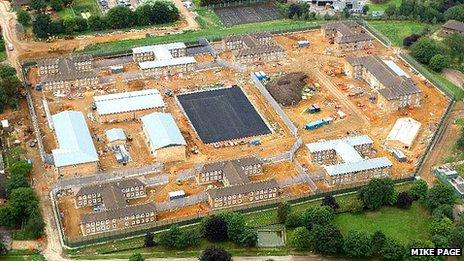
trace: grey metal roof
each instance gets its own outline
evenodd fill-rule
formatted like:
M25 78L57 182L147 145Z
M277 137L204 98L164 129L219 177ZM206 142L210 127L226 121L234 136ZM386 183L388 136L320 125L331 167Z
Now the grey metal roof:
M443 28L449 29L463 33L464 33L464 23L454 20L448 20L444 25L443 23Z
M152 212L156 212L156 206L152 203L146 203L148 204L134 205L128 206L121 208L107 210L105 211L81 214L81 223L84 224L100 221L116 219L121 219L126 217L130 217L134 215L141 214L149 214Z
M158 49L162 48L168 50L179 49L186 48L186 47L185 43L181 42L177 42L173 43L156 45L145 46L133 48L132 50L134 54L141 53L153 52L154 54Z
M82 113L77 111L64 111L52 116L55 131L59 147L58 149L52 150L55 164L56 167L60 167L80 164L99 161L98 155L94 145L87 125L84 117Z
M335 38L335 42L340 43L346 43L359 42L368 41L374 38L368 34L360 25L353 21L338 21L322 25L323 29L340 33L341 36Z
M151 109L165 107L165 104L160 93L157 89L148 89L146 90L136 91L111 94L107 95L97 96L94 97L95 104L97 108L97 113L100 115L105 115L128 112Z
M324 166L325 171L331 176L344 175L350 173L382 168L390 167L393 165L388 158L384 157L368 159L361 161L355 162L351 162L343 163L335 165Z
M79 68L75 66L75 63L92 62L93 58L89 55L76 55L63 58L52 58L40 60L37 63L39 67L44 66L48 66L53 65L58 67L58 73L48 74L41 76L41 82L45 83L49 82L62 81L71 81L73 80L97 78L97 74L92 70L84 70Z
M126 140L126 136L123 130L124 129L118 128L112 128L114 129L107 130L106 133L107 138L109 143L116 141L124 141Z
M278 45L264 45L260 46L257 46L253 48L247 49L242 49L238 50L235 52L235 56L240 57L251 55L260 55L267 54L284 52L284 48L282 46Z
M346 57L347 62L354 66L362 66L374 76L385 88L379 89L378 92L388 100L398 99L402 96L410 95L414 94L421 93L421 91L415 84L411 79L404 76L400 76L395 73L392 69L377 56L366 56L362 57Z
M270 180L251 182L241 185L230 186L228 187L215 188L207 190L207 192L211 198L215 198L226 197L230 195L242 194L246 194L251 192L258 191L263 189L278 188L278 184L275 179L270 179Z
M341 142L345 142L352 146L357 146L367 144L373 144L373 142L371 138L367 135L356 135L358 136L354 136L344 137L344 138L325 141L321 141L312 143L305 144L310 152L314 152L325 151L333 149L335 149L337 145Z
M187 56L183 56L185 57L179 57L170 59L166 59L150 61L141 62L139 63L139 67L143 70L149 69L160 68L171 66L185 65L190 64L195 64L197 60L193 57Z
M97 184L86 186L81 187L76 194L75 197L101 192L102 189L106 187L115 187L119 189L120 190L137 186L144 186L145 184L140 180L136 178L132 178L128 179L124 179L116 181L109 182Z
M145 130L148 136L150 143L153 147L154 150L158 149L171 146L186 145L186 142L182 135L171 114L167 113L155 112L141 118L142 123Z

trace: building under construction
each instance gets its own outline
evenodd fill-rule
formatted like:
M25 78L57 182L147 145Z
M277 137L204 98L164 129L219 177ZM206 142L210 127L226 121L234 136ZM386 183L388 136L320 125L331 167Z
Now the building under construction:
M353 21L336 21L338 22L329 23L322 26L321 29L322 34L332 43L335 45L335 50L341 52L345 52L366 49L373 47L373 37L365 31L363 27L357 23Z
M223 41L224 48L227 49L232 50L234 56L234 60L238 62L250 63L254 62L265 61L273 61L282 59L284 53L284 49L282 46L275 44L272 40L272 35L269 33L254 33L256 34L242 35L237 35L225 37Z

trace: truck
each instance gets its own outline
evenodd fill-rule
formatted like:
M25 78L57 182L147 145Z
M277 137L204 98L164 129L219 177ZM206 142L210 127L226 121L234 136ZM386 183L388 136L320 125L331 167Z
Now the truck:
M8 43L7 46L8 51L13 51L14 50L14 46L10 43Z

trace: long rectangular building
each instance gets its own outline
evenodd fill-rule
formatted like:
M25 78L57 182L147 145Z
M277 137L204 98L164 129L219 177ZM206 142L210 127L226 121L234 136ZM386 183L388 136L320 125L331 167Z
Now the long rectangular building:
M407 77L404 72L398 71L399 67L397 66L392 66L392 62L382 60L376 56L365 56L363 57L350 57L346 58L345 71L347 75L356 79L361 79L367 82L373 90L379 94L377 104L380 108L389 111L395 111L403 108L416 107L420 107L421 91L416 85L411 78Z
M372 48L373 44L373 37L367 33L363 27L357 23L353 21L336 21L338 22L327 23L321 27L321 31L324 37L328 38L334 44L337 51L342 52L354 51L363 49Z
M149 113L162 110L165 108L165 104L159 91L155 89L149 89L145 90L120 93L98 96L94 96L94 103L96 107L97 119L101 122L105 122L120 121L132 119L137 119Z
M275 44L272 40L272 34L265 32L258 33L243 35L236 35L225 37L223 41L224 48L232 51L234 55L234 59L239 62L251 63L261 61L270 61L279 60L283 57L284 53L284 49L282 46Z
M59 174L68 175L91 173L97 172L99 167L99 159L91 136L83 114L77 111L65 111L52 116L52 120L54 125L55 134L58 142L59 148L52 150L53 157L55 166Z

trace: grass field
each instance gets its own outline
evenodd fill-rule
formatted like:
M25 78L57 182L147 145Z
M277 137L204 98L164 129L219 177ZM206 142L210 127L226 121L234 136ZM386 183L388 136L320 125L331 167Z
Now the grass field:
M6 61L7 56L6 51L0 51L0 62L4 61L5 59Z
M407 36L413 33L421 33L426 27L431 25L423 23L416 22L410 21L383 21L369 21L370 25L390 39L395 46L403 46L403 39ZM438 29L438 26L432 26L432 30Z
M430 240L429 227L432 219L427 210L416 202L407 210L403 210L393 207L384 207L377 211L358 214L345 213L337 215L335 222L340 228L343 234L345 234L350 230L356 230L365 231L372 234L377 230L383 231L386 235L396 239L405 244L407 244L411 239L426 240Z
M22 250L12 250L5 256L0 257L0 260L5 261L46 261L46 259L40 254L34 251Z
M80 16L80 14L84 12L88 12L93 15L100 15L101 13L100 9L96 1L97 0L78 0L73 3L72 7L65 8L59 12L58 13L59 16L64 19L67 18L72 18L76 16Z
M257 23L239 25L226 28L219 28L215 27L198 31L189 31L179 34L175 34L138 39L96 44L88 46L82 52L94 55L98 55L128 52L132 47L147 45L181 41L182 42L190 42L197 41L200 37L205 37L211 40L219 39L227 35L236 34L241 34L260 31L276 31L305 29L319 26L321 22L296 21L287 19L279 20Z
M388 6L392 4L397 5L395 6L400 6L402 1L403 0L388 0L383 3L377 4L370 3L372 4L368 4L369 8L369 12L376 11L385 11Z
M194 10L196 11L198 15L196 18L196 20L202 29L223 28L225 27L220 19L214 11L210 9L203 7L199 7Z

